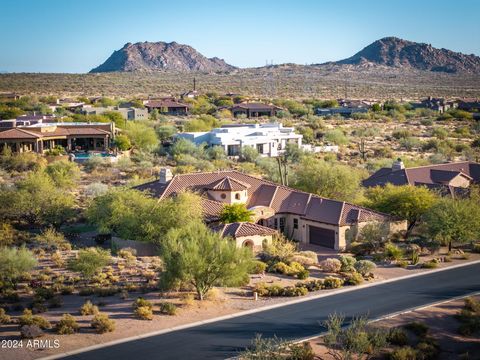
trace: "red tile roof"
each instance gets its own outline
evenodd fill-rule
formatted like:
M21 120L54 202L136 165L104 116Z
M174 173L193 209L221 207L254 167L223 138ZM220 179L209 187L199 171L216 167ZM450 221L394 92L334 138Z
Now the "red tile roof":
M383 186L389 183L395 185L407 185L428 184L432 185L439 184L447 184L450 180L459 175L469 177L475 183L480 183L480 164L466 161L451 163L439 164L409 168L394 171L390 168L383 168L379 170L367 179L363 181L363 185L367 187L379 186Z
M5 131L1 131L0 134L0 140L5 139L3 140L18 139L38 139L42 137L37 133L17 128L13 128Z
M222 182L227 178L233 179L238 182L249 185L247 207L263 206L270 207L277 213L291 213L313 221L337 225L343 225L372 220L385 221L391 218L387 215L349 203L328 199L315 195L307 193L236 171L217 171L219 172L183 174L177 175L166 185L155 181L141 185L135 188L144 191L148 191L156 197L163 198L174 195L179 192L186 189L204 194L212 183ZM222 203L214 210L210 202L207 207L211 208L210 217L218 209L217 215L223 207ZM210 199L211 203L218 203Z
M214 182L206 187L206 189L213 190L234 191L240 191L248 189L250 185L234 179L228 176Z
M220 233L224 237L228 236L233 238L253 236L257 235L264 236L273 235L277 234L277 231L273 229L256 224L245 222L236 222L234 223L226 224L213 227L212 230Z

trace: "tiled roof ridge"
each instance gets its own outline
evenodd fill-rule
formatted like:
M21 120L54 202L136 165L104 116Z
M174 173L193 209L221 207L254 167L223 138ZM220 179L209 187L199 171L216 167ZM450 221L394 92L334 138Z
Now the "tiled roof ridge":
M284 185L278 184L272 181L256 177L252 175L241 172L237 170L217 170L219 171L203 172L182 174L178 174L174 176L165 189L163 193L166 193L168 189L175 179L186 176L198 174L212 174L229 173L233 173L240 174L275 187L276 187L275 192L269 205L270 208L273 201L278 190L278 189L282 189L299 193L309 195L309 199L308 203L310 203L310 199L314 197L323 201L331 201L341 203L342 201L328 198L300 190L289 187ZM348 202L343 201L344 204L347 204L379 215L386 216L390 216L390 215L370 209Z

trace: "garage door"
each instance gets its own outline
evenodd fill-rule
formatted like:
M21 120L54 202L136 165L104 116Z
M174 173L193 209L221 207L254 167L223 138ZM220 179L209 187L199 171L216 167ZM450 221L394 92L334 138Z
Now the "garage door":
M335 248L335 231L333 230L321 228L319 227L309 226L309 243L330 248Z

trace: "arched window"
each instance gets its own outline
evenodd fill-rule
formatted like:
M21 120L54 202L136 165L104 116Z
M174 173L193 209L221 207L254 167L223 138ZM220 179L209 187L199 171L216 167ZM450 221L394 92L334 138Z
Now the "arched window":
M241 196L240 197L240 193L236 193L235 195L235 199L238 200L240 200Z

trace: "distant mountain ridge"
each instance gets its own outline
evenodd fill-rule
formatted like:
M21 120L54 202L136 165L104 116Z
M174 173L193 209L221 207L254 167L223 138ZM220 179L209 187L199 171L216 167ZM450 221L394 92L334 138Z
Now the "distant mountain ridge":
M434 48L429 44L413 42L394 37L387 37L376 41L366 47L351 57L332 63L339 65L349 64L352 65L363 65L368 63L408 69L409 68L428 71L454 73L464 72L471 73L480 73L480 57L473 55L469 55L445 49Z
M469 73L480 74L480 57L473 54L469 55L445 49L437 49L428 44L409 41L394 37L386 37L372 43L351 57L339 61L313 65L317 67L335 67L347 65L354 71L362 71L367 68L380 66L378 71L385 67L389 67L407 71L412 70L417 70L447 73ZM111 55L104 63L90 71L91 73L112 72L157 71L181 71L185 72L196 71L211 73L218 72L229 72L238 69L217 57L207 58L192 47L174 42L139 42L134 44L128 43ZM296 64L281 64L274 67L289 67L293 69L304 69L310 67Z
M151 71L161 70L184 71L221 72L227 72L236 69L234 66L228 64L222 59L216 57L208 58L201 54L190 46L172 42L168 43L164 42L140 42L135 44L129 43L125 44L120 50L114 51L112 55L101 65L91 70L90 73L110 72Z

